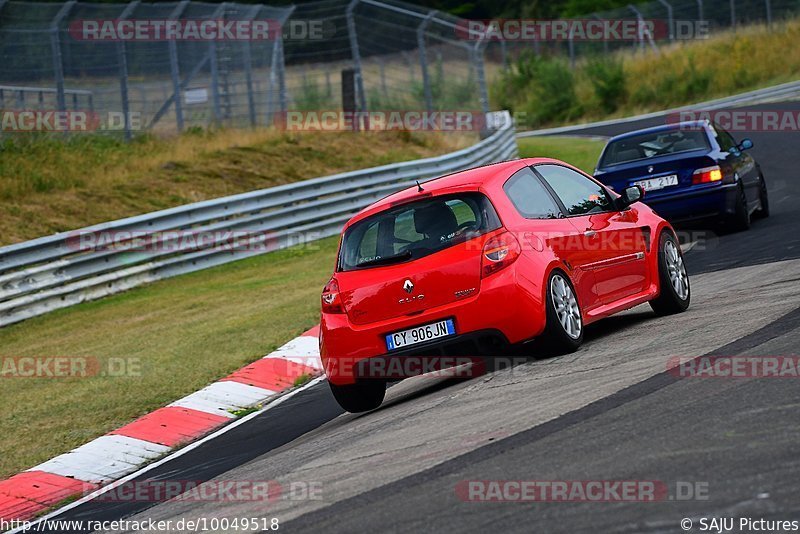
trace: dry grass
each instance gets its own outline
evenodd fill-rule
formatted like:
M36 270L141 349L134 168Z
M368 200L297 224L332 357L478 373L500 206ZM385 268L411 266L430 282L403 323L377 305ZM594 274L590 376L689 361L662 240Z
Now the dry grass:
M468 145L476 140L464 136L397 132L367 133L289 133L260 129L190 133L167 139L144 137L129 144L98 136L74 136L66 141L55 138L13 138L0 145L0 246L96 223L188 203L277 185L329 174L440 154Z

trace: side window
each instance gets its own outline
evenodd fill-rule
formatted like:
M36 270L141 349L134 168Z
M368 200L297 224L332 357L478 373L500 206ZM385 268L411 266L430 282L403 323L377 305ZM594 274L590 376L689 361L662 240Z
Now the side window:
M718 143L722 151L729 151L737 146L737 144L733 138L729 133L718 126L714 124L713 129Z
M605 189L601 186L581 174L562 166L549 164L535 166L535 168L555 192L566 208L569 215L578 215L595 213L607 211L611 208L611 202Z
M537 219L558 218L559 209L549 193L530 168L527 167L518 171L505 182L503 189L519 213L524 217L530 219Z

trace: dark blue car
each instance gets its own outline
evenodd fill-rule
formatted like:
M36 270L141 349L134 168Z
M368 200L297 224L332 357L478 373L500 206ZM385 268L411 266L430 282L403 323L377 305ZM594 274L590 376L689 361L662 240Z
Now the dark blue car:
M631 132L616 136L609 140L601 155L594 175L600 181L620 192L632 185L641 185L646 192L644 202L653 208L659 215L673 223L713 221L732 231L748 229L752 217L765 217L769 215L767 188L759 165L746 151L754 145L747 138L738 144L730 134L715 124L707 121L695 121L670 124Z

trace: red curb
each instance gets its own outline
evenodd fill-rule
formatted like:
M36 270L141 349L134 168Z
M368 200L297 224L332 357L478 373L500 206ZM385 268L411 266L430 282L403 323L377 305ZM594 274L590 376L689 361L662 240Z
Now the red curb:
M18 474L6 480L0 481L0 518L7 520L15 519L26 520L31 518L41 511L69 497L95 490L99 486L74 479L40 471L31 471Z
M320 326L319 324L300 335L303 336L315 337L319 338Z
M322 372L318 369L281 358L264 358L235 372L220 381L234 381L274 391L281 392L294 386L295 380L304 375L316 376Z
M196 439L227 423L230 419L226 417L181 407L164 407L146 415L131 423L109 433L109 435L121 435L171 447Z

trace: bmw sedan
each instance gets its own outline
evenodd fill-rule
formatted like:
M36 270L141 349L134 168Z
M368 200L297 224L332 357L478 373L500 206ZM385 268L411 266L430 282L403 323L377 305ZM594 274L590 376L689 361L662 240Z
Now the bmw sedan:
M441 177L390 195L363 210L347 222L342 232L335 271L321 294L320 352L332 393L342 407L353 413L374 409L382 403L388 377L374 370L386 369L384 362L436 355L471 356L537 338L557 352L575 351L582 342L586 325L647 301L659 315L684 311L690 303L690 287L678 241L671 225L640 201L644 193L640 185L629 186L616 193L574 167L557 160L537 158L493 164Z
M631 185L640 185L647 193L646 203L660 215L674 224L689 222L713 222L724 230L737 231L749 228L752 217L767 217L769 213L768 193L764 176L757 162L747 151L754 145L748 138L737 143L730 134L715 124L707 121L692 121L671 124L630 132L611 138L602 152L594 176L603 183L619 191Z

